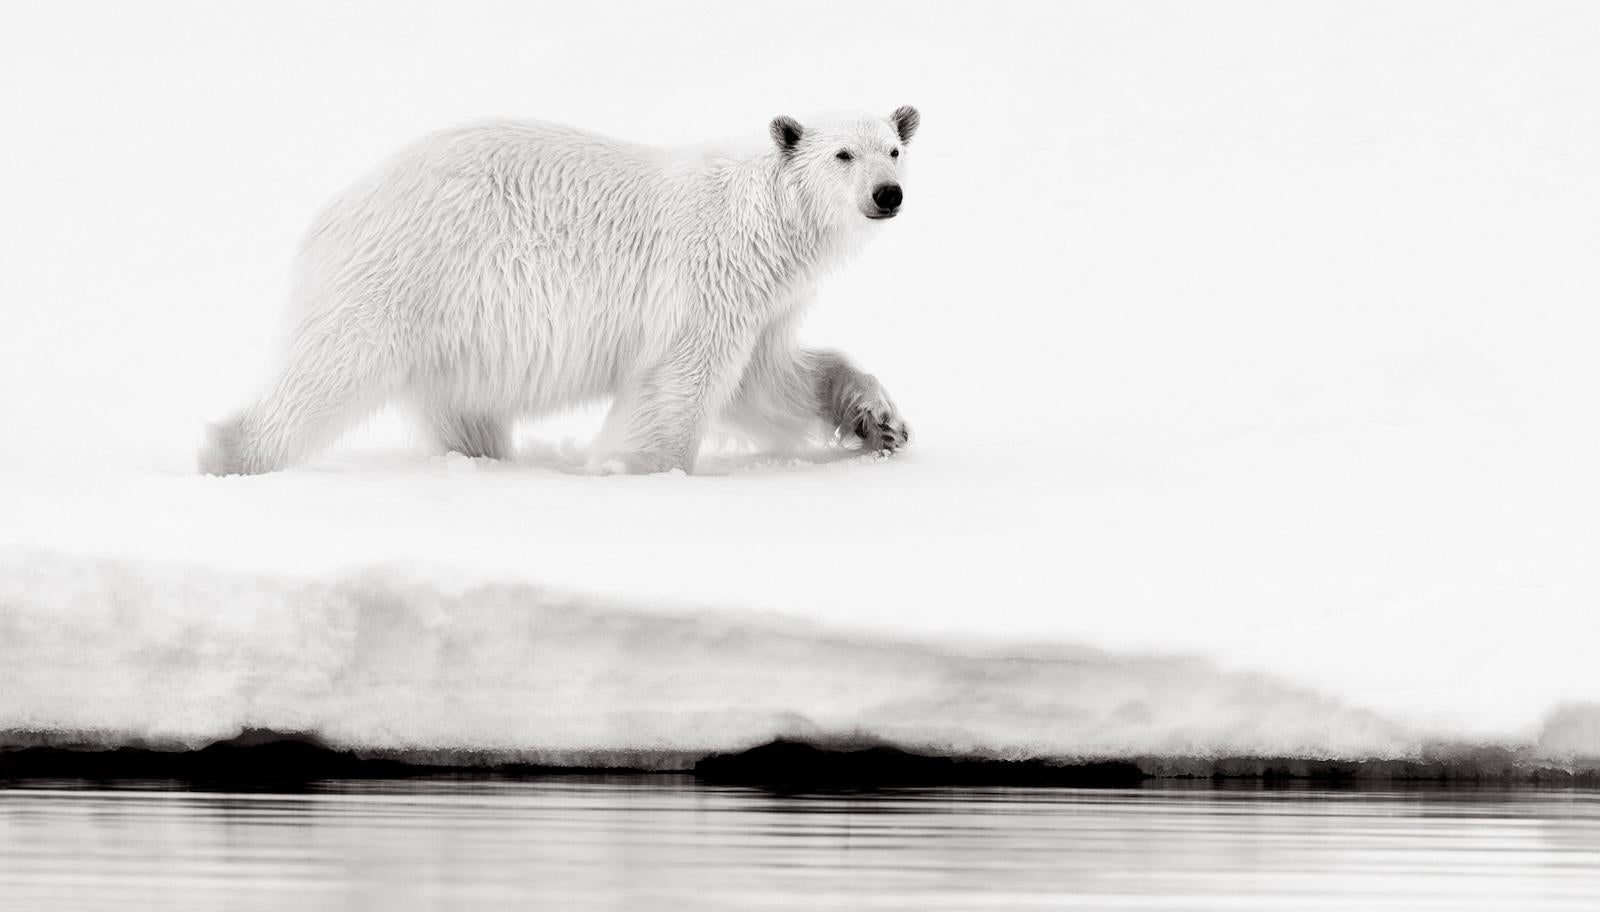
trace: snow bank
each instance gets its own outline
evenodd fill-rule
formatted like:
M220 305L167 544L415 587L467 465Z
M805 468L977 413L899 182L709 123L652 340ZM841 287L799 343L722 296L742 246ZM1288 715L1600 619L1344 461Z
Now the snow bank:
M745 749L774 739L882 741L922 751L978 756L1078 758L1160 755L1195 756L1396 757L1416 754L1419 742L1373 715L1258 676L1220 673L1201 661L1116 659L1087 649L1041 648L1022 656L949 651L903 641L845 635L813 626L708 613L665 614L524 585L493 585L425 575L415 568L381 567L330 577L299 579L13 553L0 562L0 731L50 733L70 742L199 746L252 728L316 734L334 746L362 750L477 753L565 765L603 758L626 765Z
M1009 467L1003 452L931 429L903 457L786 463L721 458L716 476L590 477L564 473L534 446L520 464L419 456L397 442L376 457L345 452L293 471L244 479L104 470L0 473L0 553L50 552L88 567L109 559L129 569L131 585L162 566L261 580L342 580L377 566L432 567L457 585L521 585L668 616L713 609L758 628L775 618L874 642L917 641L938 652L1023 652L1070 643L1115 655L1198 656L1222 672L1269 676L1392 721L1418 738L1517 744L1534 742L1547 715L1562 705L1600 702L1598 575L1590 570L1596 540L1575 518L1600 513L1600 491L1589 471L1588 427L1564 421L1526 419L1509 435L1491 419L1395 428L1359 424L1311 431L1182 434L1114 431L1057 433L1048 463ZM250 609L216 597L213 624ZM1262 730L1262 751L1297 741ZM297 611L315 630L315 610Z
M520 584L487 584L395 565L312 579L11 552L0 563L0 745L199 747L255 728L314 735L333 747L439 763L521 762L654 768L685 766L706 755L744 750L779 738L822 743L883 743L922 753L1015 759L1194 758L1231 757L1382 759L1418 758L1439 747L1377 716L1263 676L1221 672L1203 660L1119 657L1056 645L1016 653L940 648L903 640L848 635L809 624L708 612L667 613ZM1517 745L1525 761L1572 766L1597 753L1597 712L1573 710L1556 720L1546 744Z

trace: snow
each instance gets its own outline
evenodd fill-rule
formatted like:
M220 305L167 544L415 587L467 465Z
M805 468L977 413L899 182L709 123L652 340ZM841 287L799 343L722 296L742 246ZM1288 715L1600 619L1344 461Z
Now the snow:
M1600 13L1580 4L811 5L802 17L719 3L620 11L465 3L427 7L54 6L20 12L0 42L0 82L23 86L0 156L0 241L11 251L0 292L0 732L197 744L249 727L312 731L357 749L490 751L568 761L618 753L640 761L750 745L775 736L879 737L929 749L1008 755L1414 756L1439 742L1495 743L1554 760L1600 755L1600 573L1600 364L1595 360L1600 127L1592 60ZM398 145L436 126L486 114L528 113L657 143L761 132L774 114L908 104L923 111L904 218L825 290L806 335L845 349L882 378L913 424L913 447L889 461L824 451L770 457L717 450L704 476L594 477L573 474L596 416L567 416L525 429L515 465L425 454L389 414L310 465L271 476L219 479L190 474L201 421L238 404L266 370L295 238L323 199Z
M872 738L927 751L1014 757L1241 754L1403 756L1418 746L1375 717L1249 675L1220 676L1202 662L1126 662L1085 651L1051 650L1023 659L840 636L804 624L742 614L673 615L520 585L432 580L397 565L314 580L278 580L254 575L32 556L5 566L12 635L3 647L16 714L4 721L15 730L51 731L69 743L122 743L130 734L156 746L199 746L252 728L314 733L342 748L408 753L445 752L560 764L593 763L597 756L632 765L672 764L709 753L745 749L779 738Z

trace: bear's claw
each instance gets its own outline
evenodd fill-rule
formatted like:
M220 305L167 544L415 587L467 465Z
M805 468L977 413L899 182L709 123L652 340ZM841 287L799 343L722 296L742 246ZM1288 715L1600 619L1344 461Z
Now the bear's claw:
M851 430L862 442L862 449L867 452L892 454L909 442L909 428L890 407L883 409L863 408L852 423Z

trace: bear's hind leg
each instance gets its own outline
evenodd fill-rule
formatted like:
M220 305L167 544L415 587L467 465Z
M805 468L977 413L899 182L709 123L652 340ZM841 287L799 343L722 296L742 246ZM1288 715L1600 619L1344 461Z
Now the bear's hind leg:
M380 403L384 392L375 359L341 349L325 340L321 344L294 346L263 396L222 423L212 426L199 456L199 469L208 475L257 474L279 470L307 458Z
M447 452L456 452L469 457L481 457L502 460L510 458L513 451L509 422L500 416L481 413L468 413L440 408L429 408L428 419L439 446Z

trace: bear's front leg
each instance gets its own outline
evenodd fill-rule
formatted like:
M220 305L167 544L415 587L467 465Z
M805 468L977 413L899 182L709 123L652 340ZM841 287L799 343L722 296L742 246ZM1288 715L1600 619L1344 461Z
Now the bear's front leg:
M715 338L698 338L678 346L658 363L627 381L608 413L588 467L591 472L645 474L679 469L692 474L700 445L710 422L732 396L749 354L749 343Z
M729 425L753 439L778 449L800 445L812 431L820 430L843 439L859 437L866 452L893 453L907 444L910 434L905 420L876 377L861 370L842 352L804 348L795 343L791 321L771 326L759 339L735 397L722 416Z
M853 434L861 439L863 450L870 452L893 453L909 442L909 428L898 409L877 378L856 368L846 358L824 354L819 357L817 374L818 394L825 421L841 435Z

